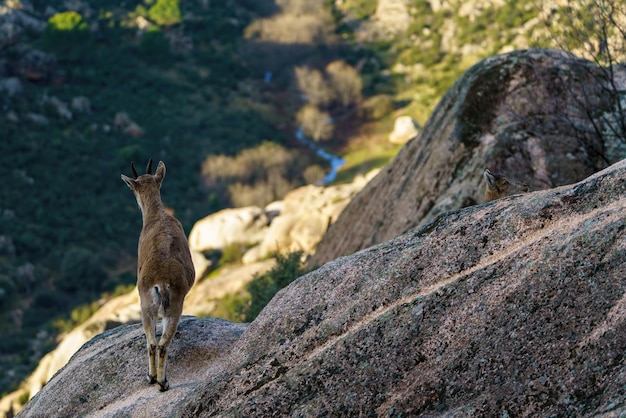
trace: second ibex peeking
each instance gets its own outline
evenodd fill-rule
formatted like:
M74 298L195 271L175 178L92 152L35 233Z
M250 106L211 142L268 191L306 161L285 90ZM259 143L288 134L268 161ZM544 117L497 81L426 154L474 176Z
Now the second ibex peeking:
M169 388L165 370L168 347L176 331L182 311L184 298L194 283L194 269L186 237L179 221L166 212L160 197L160 188L166 172L165 163L159 162L156 173L152 175L152 159L147 166L146 174L139 176L131 162L133 179L121 174L122 179L134 193L143 217L143 227L139 238L137 286L140 297L143 324L146 337L149 362L149 368L147 379L149 383L158 383L162 392ZM156 328L159 314L162 315L163 333L157 345Z

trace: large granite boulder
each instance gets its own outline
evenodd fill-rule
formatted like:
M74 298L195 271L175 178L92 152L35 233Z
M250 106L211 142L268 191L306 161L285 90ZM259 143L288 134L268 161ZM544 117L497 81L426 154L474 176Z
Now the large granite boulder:
M278 294L248 327L216 320L184 319L173 343L169 371L172 388L164 394L145 382L145 344L140 326L126 326L106 332L88 342L23 409L21 417L68 416L134 417L154 415L183 417L280 416L617 416L626 413L626 367L623 360L626 346L626 160L575 184L498 200L438 215L433 221L392 240L335 260L298 279Z
M294 251L301 251L307 254L312 254L332 223L336 221L340 214L350 201L379 171L373 170L364 176L359 176L351 183L325 187L312 185L301 187L290 192L285 196L280 206L280 210L272 219L270 224L259 243L244 254L243 261L249 263L262 260L273 254ZM266 209L266 213L270 212L271 205Z
M626 156L626 143L611 138L611 127L606 124L617 116L606 85L598 84L607 74L594 64L554 50L525 50L488 58L469 69L449 90L417 137L405 145L392 162L353 199L318 245L309 265L320 265L339 256L348 254L395 237L416 226L425 224L443 212L482 202L485 185L482 174L488 168L528 184L532 190L545 189L579 181ZM626 91L625 66L615 67L617 90ZM605 132L601 138L597 132Z
M254 244L260 241L268 227L269 222L268 217L263 209L252 206L248 207L225 209L209 215L195 223L189 235L189 245L192 250L197 251L203 251L215 249L222 249L232 244Z
M55 417L68 417L83 416L89 413L101 416L124 416L131 417L166 416L175 412L183 397L205 380L211 364L230 349L246 328L246 324L235 324L218 319L182 317L176 336L171 344L168 359L168 377L173 387L155 401L152 395L159 390L146 382L147 362L146 345L143 327L139 324L122 326L98 335L84 345L72 358L70 363L54 376L51 382L35 399L57 399L55 405L48 404L46 410L25 408L18 416ZM74 402L88 407L79 412ZM33 400L33 406L39 401ZM157 331L160 336L161 327ZM67 402L70 398L75 401Z

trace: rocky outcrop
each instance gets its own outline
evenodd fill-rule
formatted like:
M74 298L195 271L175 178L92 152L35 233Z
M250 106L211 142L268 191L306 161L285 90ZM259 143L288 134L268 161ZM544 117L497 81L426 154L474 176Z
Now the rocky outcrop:
M258 246L251 248L244 256L244 262L251 262L263 259L274 253L283 253L293 251L301 251L307 254L313 253L317 245L327 231L329 226L336 221L342 211L353 197L372 179L378 170L371 172L364 176L359 176L351 183L325 187L311 185L302 187L289 192L283 199L280 211L273 219Z
M378 173L374 170L364 176L358 176L350 183L326 187L310 185L298 188L290 192L280 201L271 203L264 208L252 207L225 209L207 216L196 223L189 234L189 245L197 256L194 262L198 271L199 262L203 262L200 252L216 249L222 250L232 244L252 247L243 255L243 262L248 264L267 259L273 254L300 250L306 254L311 254L328 229L329 225L333 223L352 198Z
M606 142L598 138L596 127L601 132L611 132L606 124L613 112L610 100L603 100L606 90L596 82L604 76L600 69L590 62L574 58L562 52L550 50L527 50L491 57L475 65L456 82L437 106L432 116L416 138L405 145L392 162L353 199L319 244L310 265L320 265L339 256L348 254L395 237L416 226L425 224L441 213L481 202L485 187L482 172L488 168L529 184L531 190L545 189L578 181L626 156L623 142L615 140ZM588 117L588 111L594 118L595 128Z
M283 289L239 336L245 326L190 318L182 322L170 358L171 390L163 394L145 382L145 346L140 327L125 326L102 334L85 345L26 406L19 416L147 416L158 410L160 416L589 416L617 416L626 412L624 353L626 349L626 257L626 159L576 184L497 200L439 215L433 221L392 240L326 264Z
M114 118L114 126L119 130L125 134L132 137L138 138L144 135L144 129L140 125L130 118L127 112L117 112Z
M78 416L90 413L102 416L112 415L141 417L150 416L165 416L174 412L185 394L205 381L211 365L236 342L245 328L246 324L235 324L219 319L203 319L182 317L176 336L170 347L168 359L168 378L178 388L165 392L156 403L151 396L156 387L148 385L145 378L147 363L145 336L141 325L126 325L99 335L83 346L72 358L72 362L53 378L60 383L48 388L36 398L58 399L59 403L46 411L25 409L19 416ZM82 413L78 413L72 404L61 401L69 397L84 405L91 405ZM139 396L129 400L129 392Z
M419 126L415 120L409 116L401 116L395 119L393 131L390 133L388 138L391 143L398 144L403 144L416 137L418 133L418 128Z
M242 207L225 209L210 215L196 222L189 234L189 245L192 250L199 252L216 249L222 249L233 244L246 244L259 242L267 228L269 223L269 219L263 209L256 207Z
M376 11L374 16L376 28L379 32L383 33L386 38L405 32L411 24L411 17L405 0L378 0Z
M124 324L132 324L141 322L141 314L138 291L134 290L128 294L116 297L106 303L84 323L74 329L62 338L58 346L52 351L44 356L35 370L26 381L21 384L19 389L4 397L0 402L0 416L8 410L18 411L24 397L34 396L68 361L83 345L96 336L104 332ZM257 274L261 274L270 269L274 264L274 260L270 259L263 262L242 266L231 266L223 268L218 276L205 280L198 280L185 299L183 314L203 316L211 315L215 309L217 302L227 294L239 291Z

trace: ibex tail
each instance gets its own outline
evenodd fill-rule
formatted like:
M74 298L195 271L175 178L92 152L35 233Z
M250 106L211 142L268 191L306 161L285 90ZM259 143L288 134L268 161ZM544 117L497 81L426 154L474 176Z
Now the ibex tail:
M169 306L169 286L156 285L151 289L151 294L154 305L159 306L159 311L165 312Z

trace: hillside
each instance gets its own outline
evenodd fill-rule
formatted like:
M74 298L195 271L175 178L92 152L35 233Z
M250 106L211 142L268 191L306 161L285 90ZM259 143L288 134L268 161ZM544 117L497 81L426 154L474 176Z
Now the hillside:
M330 167L294 137L301 125L306 135L347 161L338 174L339 183L386 164L401 147L386 141L396 116L406 115L423 124L443 94L466 69L484 57L519 48L548 45L552 35L546 28L546 16L560 16L562 8L545 3L541 11L522 1L482 2L401 0L359 1L238 0L183 2L173 0L117 1L103 0L4 0L0 5L0 92L2 100L0 162L9 169L0 171L0 273L0 366L8 372L0 376L0 394L15 388L57 342L57 336L77 326L114 295L129 292L134 281L136 240L141 220L134 201L119 179L119 173L128 173L130 161L142 166L149 157L166 161L169 173L163 198L189 232L194 222L222 208L253 205L261 207L303 184L318 183Z
M179 417L292 416L619 416L626 411L623 389L626 382L624 355L626 345L624 229L626 164L622 161L576 184L513 197L442 214L435 221L388 241L329 263L300 278L277 294L252 324L237 324L213 318L183 318L169 361L170 390L162 393L145 382L144 336L140 325L123 325L90 340L26 406L20 417L66 416L137 417L153 415Z

